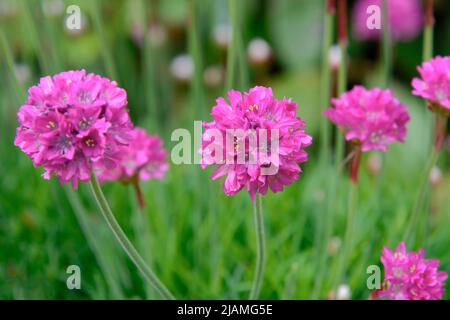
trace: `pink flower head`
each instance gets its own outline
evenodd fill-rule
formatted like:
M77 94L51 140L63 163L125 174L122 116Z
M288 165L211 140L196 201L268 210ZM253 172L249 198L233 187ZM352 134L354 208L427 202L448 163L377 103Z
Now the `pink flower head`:
M21 107L18 113L18 119L19 125L14 143L32 159L34 166L41 166L45 169L44 178L48 179L55 174L62 184L70 181L75 189L79 181L88 181L92 170L102 170L106 167L114 167L117 163L119 148L127 144L132 125L126 108L127 98L125 90L118 87L115 82L91 73L87 75L84 70L62 72L52 77L48 76L41 78L39 84L30 88L27 100Z
M384 288L376 293L380 297L385 297L394 300L437 300L442 298L444 293L444 283L447 278L447 273L442 271L437 271L440 263L438 259L424 259L424 248L417 252L406 252L405 242L401 242L393 253L388 247L383 247L381 261L384 267L385 273Z
M413 89L412 93L429 101L430 105L429 106L431 110L442 113L447 116L450 116L450 57L443 57L437 56L429 61L425 62L418 68L421 78L414 78L412 82Z
M162 179L165 173L168 169L168 163L166 160L167 152L163 147L163 143L161 139L155 135L149 136L143 128L134 128L130 133L131 140L128 146L121 147L121 153L119 165L111 169L106 168L101 172L99 172L99 178L101 181L110 180L115 180L119 179L123 181L128 181L132 178L136 177L142 180L157 179Z
M404 142L407 131L406 124L410 119L405 107L393 96L390 90L374 89L368 90L361 86L356 86L351 90L343 94L340 98L332 100L334 108L327 109L324 113L330 120L340 127L344 132L346 140L355 142L360 144L363 152L371 150L378 150L387 151L387 145L397 141Z
M419 0L387 0L389 21L389 28L391 36L394 41L408 41L414 39L420 33L422 26L422 10ZM382 0L358 0L353 7L353 32L356 38L360 40L376 40L380 38L383 31L383 11ZM380 28L375 28L372 24L372 20L375 13L371 10L370 6L377 6L380 11Z
M203 124L206 129L202 137L201 162L203 168L212 165L217 165L211 177L214 180L226 175L223 187L224 194L234 195L243 188L247 189L253 201L257 192L266 194L269 187L274 192L282 191L284 186L298 180L301 169L298 164L307 161L307 154L304 148L312 144L312 137L306 134L304 130L304 122L296 116L297 104L290 99L275 100L271 88L258 86L243 94L233 90L228 92L229 103L223 98L218 98L211 112L214 121Z

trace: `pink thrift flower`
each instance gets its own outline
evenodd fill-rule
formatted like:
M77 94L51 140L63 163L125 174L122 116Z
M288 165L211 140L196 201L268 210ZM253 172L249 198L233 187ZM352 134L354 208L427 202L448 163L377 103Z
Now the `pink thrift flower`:
M61 183L71 182L75 189L79 181L89 181L92 169L101 170L105 167L114 167L119 157L120 147L128 144L129 136L132 125L126 108L127 98L125 90L118 87L115 82L91 73L87 74L82 71L69 71L41 78L39 84L30 88L28 92L28 97L24 105L19 109L18 118L19 125L14 144L29 156L35 166L41 166L46 170L43 176L48 179L53 175L57 176Z
M435 300L442 299L444 292L444 284L447 277L447 273L442 271L437 271L440 263L438 259L424 259L424 248L417 252L406 252L405 242L401 242L393 253L388 247L383 248L382 253L381 261L384 267L385 273L384 288L376 293L378 297L385 297L394 300Z
M430 102L430 109L434 111L439 112L447 116L450 116L450 56L444 57L437 56L429 61L425 62L418 68L421 78L413 78L412 85L413 89L412 93L425 99Z
M211 113L213 121L208 123L204 123L205 131L202 137L201 163L203 168L212 165L217 165L211 177L214 180L226 175L223 187L224 194L233 195L245 188L249 193L253 201L257 193L266 194L269 188L274 192L282 191L284 186L298 180L301 172L299 164L307 161L307 154L304 148L312 144L312 137L304 132L305 125L303 121L296 116L297 104L290 99L276 100L273 96L271 88L258 86L243 94L233 90L228 92L229 103L223 98L217 99Z
M403 41L405 42L414 39L421 32L422 24L422 9L419 0L387 0L388 6L389 26L391 37L394 41ZM360 40L376 40L380 38L383 31L383 11L382 0L358 0L353 7L353 32L356 38ZM367 12L370 5L377 5L380 9L381 20L380 23L380 29L369 29L368 25L368 21L373 13L372 11Z
M166 160L167 152L163 147L163 143L161 139L155 135L151 136L147 135L144 129L140 128L134 128L130 133L131 139L129 145L121 148L121 157L118 165L111 169L104 167L106 170L99 172L99 178L101 181L110 180L115 180L119 179L125 182L127 182L136 177L142 180L157 179L162 179L169 166Z
M387 145L397 141L404 142L407 131L406 124L410 118L406 109L392 94L390 90L374 89L368 90L361 86L356 86L351 90L343 94L340 98L334 99L332 101L334 107L327 109L324 113L327 117L344 131L346 140L355 142L360 144L363 152L371 150L376 150L387 151Z

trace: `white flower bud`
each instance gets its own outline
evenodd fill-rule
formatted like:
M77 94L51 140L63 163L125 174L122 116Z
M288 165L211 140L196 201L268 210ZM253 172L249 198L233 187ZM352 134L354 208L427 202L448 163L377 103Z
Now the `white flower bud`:
M170 72L173 78L181 82L186 82L190 81L193 75L194 71L194 63L192 57L188 54L180 54L173 59L170 65Z
M247 49L247 53L250 63L255 64L265 64L269 62L271 60L272 56L272 50L270 46L267 41L261 38L256 38L252 40L251 40L249 44Z

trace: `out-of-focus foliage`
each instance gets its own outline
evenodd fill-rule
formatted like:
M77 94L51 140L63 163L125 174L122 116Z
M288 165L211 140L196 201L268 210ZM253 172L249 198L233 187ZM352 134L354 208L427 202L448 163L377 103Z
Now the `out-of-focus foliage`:
M158 298L122 252L99 214L87 187L83 184L77 192L41 178L42 170L34 167L13 143L17 123L16 113L26 96L26 89L37 82L40 77L65 70L82 68L114 79L127 90L131 117L137 124L162 137L169 152L176 142L170 141L172 129L183 127L192 130L192 119L210 121L209 112L216 98L225 92L227 53L230 19L228 1L142 0L122 1L90 0L64 1L0 0L0 65L0 299ZM314 146L309 149L311 155L300 180L281 193L271 194L264 198L268 249L266 270L261 297L271 299L310 299L316 288L318 247L328 247L326 266L322 267L323 282L315 298L327 298L334 285L340 239L344 235L347 194L346 183L339 191L333 214L331 243L320 246L320 237L325 217L323 199L331 168L321 166L319 126L322 116L319 104L320 60L322 29L323 1L301 0L237 0L240 24L235 88L248 81L246 89L256 84L272 86L276 97L291 96L299 105L299 115L307 122L307 131L314 136ZM246 298L251 286L255 248L250 199L244 192L229 198L222 194L219 184L209 180L210 169L204 171L197 165L172 165L165 180L142 183L148 205L143 213L138 210L132 190L117 183L106 183L104 187L106 196L125 231L154 268L165 284L180 298ZM393 69L391 87L402 102L407 105L412 117L406 144L392 146L383 158L384 166L380 173L374 174L370 166L371 155L364 156L361 171L360 193L353 246L346 281L351 286L353 298L366 299L370 292L366 286L366 267L379 263L382 246L396 247L402 236L417 190L418 181L428 155L432 131L432 119L423 102L411 95L410 80L421 60L422 42L420 36L411 42L392 45ZM426 247L427 257L441 259L442 270L450 271L450 177L448 148L439 160L443 180L430 191L429 225L423 227L428 239L410 250ZM349 38L349 87L357 83L371 87L379 85L380 44L376 42L359 42ZM450 54L450 12L445 1L436 1L435 52L444 55ZM80 6L84 27L76 34L65 29L66 8L72 4ZM269 43L271 53L261 64L247 50L249 42L258 37ZM79 265L82 272L82 290L68 290L66 286L66 267L73 264ZM181 55L195 53L195 37L198 41L200 68L188 64L193 60L182 58L177 65L173 60ZM200 79L201 87L196 87L194 79Z

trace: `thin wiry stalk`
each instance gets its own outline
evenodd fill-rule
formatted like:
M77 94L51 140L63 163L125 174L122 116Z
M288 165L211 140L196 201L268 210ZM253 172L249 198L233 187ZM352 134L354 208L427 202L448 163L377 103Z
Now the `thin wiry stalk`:
M356 211L357 203L357 199L358 183L354 181L350 181L350 190L348 196L348 206L347 215L346 228L343 245L344 245L340 258L337 271L337 275L335 280L335 284L334 288L337 288L340 284L344 282L345 278L345 274L347 267L348 261L350 257L352 247L353 239L353 232L354 220Z
M154 24L154 21L148 21L147 16L148 11L152 10L151 5L147 5L146 1L142 0L138 4L141 9L141 14L139 22L143 32L142 52L143 58L143 71L141 76L143 80L145 104L148 110L147 116L145 120L145 126L150 128L155 131L159 131L160 125L158 110L158 89L156 83L156 65L155 60L157 53L150 43L149 32L149 22Z
M336 10L336 0L327 0L324 2L325 6L323 28L324 32L322 42L322 55L321 78L320 89L321 113L330 105L331 91L331 71L329 61L329 52L333 42L334 26L334 18ZM319 220L317 239L319 249L317 253L317 260L316 264L317 268L312 295L313 300L318 298L324 279L324 274L327 255L326 247L331 233L329 224L331 223L330 213L332 209L331 202L332 191L329 187L326 187L324 206L323 206L325 214ZM328 167L330 160L330 121L322 115L321 120L321 140L320 153L323 164ZM328 186L332 183L328 180L327 185Z
M341 56L342 54L341 62L339 66L338 74L337 95L340 96L346 91L347 87L347 49L348 45L347 30L347 0L338 0L338 4L337 8L338 12L338 43L341 50ZM336 134L335 159L337 165L342 161L344 154L344 150L345 146L344 141L344 137L340 134Z
M392 64L392 48L390 32L389 17L389 10L387 0L383 0L382 5L383 9L382 20L382 49L383 53L382 58L383 71L382 84L381 86L386 88L389 87Z
M331 72L329 62L329 52L333 42L335 6L334 0L326 0L326 8L324 16L323 27L324 32L322 42L322 58L320 92L320 99L321 111L325 110L330 105L331 87ZM321 117L321 156L324 161L328 163L329 159L330 137L330 125L328 119L325 117Z
M101 5L99 1L92 1L90 8L91 10L92 17L94 29L95 29L100 46L102 49L100 50L105 66L108 76L116 81L119 81L118 75L112 54L112 51L110 47L106 38L105 30L104 29L104 25L101 13Z
M442 134L444 120L439 114L436 115L435 140L428 161L420 179L419 188L414 203L410 220L405 230L404 239L407 242L411 240L412 234L416 228L419 221L419 216L424 205L426 194L428 191L429 184L428 182L430 173L433 167L437 162L441 141L439 141ZM424 26L423 45L422 58L424 62L432 58L433 52L433 29L434 25L433 8L433 0L425 0L424 7ZM427 215L424 214L425 225L427 222Z
M154 287L161 297L167 300L174 300L175 298L148 266L144 260L137 251L120 226L112 212L106 199L102 191L96 175L92 173L90 181L91 190L97 203L99 209L111 230L122 247L132 261L145 277L150 284Z
M232 89L235 84L235 72L238 65L238 40L240 29L239 31L237 0L228 0L229 7L229 13L231 21L232 30L231 39L228 50L227 55L227 73L226 86L225 90Z
M424 208L425 199L429 188L429 177L432 169L436 164L438 160L439 155L445 133L446 128L447 118L443 116L437 115L436 118L435 135L435 139L434 143L432 147L431 153L425 168L420 178L419 187L415 200L412 211L411 217L407 226L405 230L404 239L407 242L411 240L412 234L416 228L419 221L421 211L424 210L424 213L423 218L426 224L428 215L427 212Z
M188 23L189 27L188 31L189 45L189 50L193 60L194 64L194 73L192 85L191 89L192 97L192 103L193 105L191 109L192 111L191 120L195 120L195 117L199 117L205 114L204 102L203 79L203 68L201 52L199 32L197 23L199 18L198 13L198 5L197 0L190 0L189 15L189 19Z
M254 300L258 299L259 294L263 278L265 261L265 240L264 223L264 219L262 207L262 199L261 195L257 192L254 205L254 221L256 233L257 241L257 260L256 269L255 273L252 287L249 298L250 300Z
M122 290L118 282L113 270L110 266L110 262L105 259L103 251L89 221L88 215L79 198L78 194L76 194L72 188L64 188L67 197L77 220L91 250L94 255L95 259L99 266L105 279L107 284L111 290L112 297L115 299L123 299L124 297Z

